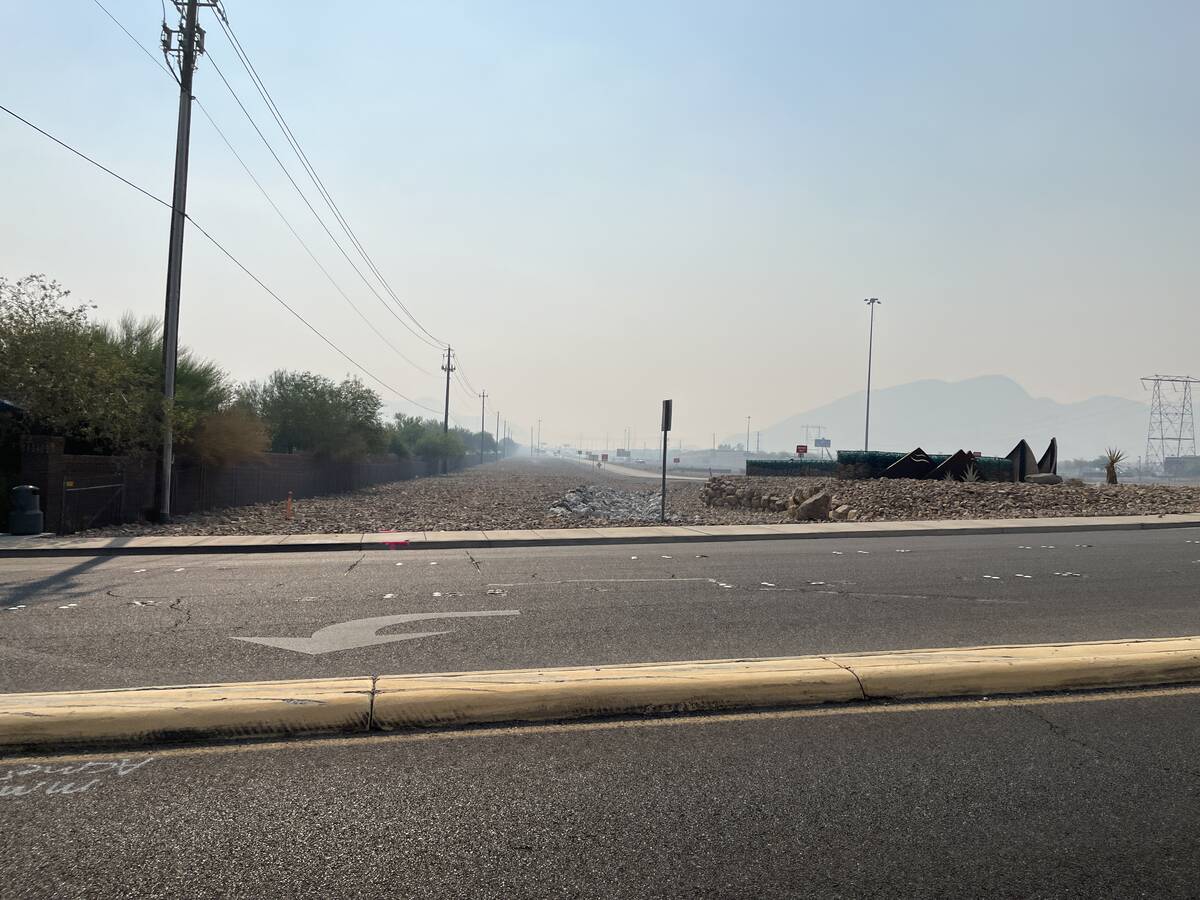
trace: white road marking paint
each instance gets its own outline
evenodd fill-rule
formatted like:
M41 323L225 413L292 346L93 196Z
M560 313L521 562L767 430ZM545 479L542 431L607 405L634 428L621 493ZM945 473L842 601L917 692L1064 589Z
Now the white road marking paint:
M760 582L761 586L770 587L775 587L775 583L764 582Z
M501 589L489 589L487 592L488 595L505 596L507 592Z
M1000 580L1000 576L988 575L981 576L985 579L994 580Z
M662 555L661 558L666 559L672 559L672 556L666 555Z
M428 565L435 566L439 563L436 561L430 561Z
M176 573L185 571L185 568L180 567L182 568L178 568L174 569L174 573L175 571Z
M134 570L135 574L139 573L143 573L147 571L145 568L141 568L143 569L138 569Z
M544 585L608 583L654 583L691 582L706 581L710 583L717 583L716 579L699 577L674 578L666 577L656 578L602 579L572 579L537 581L514 583L489 583L487 587L507 588L511 587Z
M6 606L6 610L11 611L25 609L26 605L23 604L7 607Z
M809 582L810 586L822 586L826 584L826 582L822 581L811 581L813 582Z
M393 593L386 593L383 598L384 599L391 599L395 598L395 594Z
M1020 545L1019 544L1018 549L1032 549L1032 547L1027 545Z
M441 592L434 592L432 597L439 598L443 596Z
M638 558L638 556L631 556L630 559L633 560L637 560Z
M896 549L895 552L898 553L907 553L912 552L911 550L907 549Z
M403 563L401 562L394 563L397 567L402 566L403 566Z
M48 795L68 796L85 792L115 777L119 778L129 775L155 759L150 756L136 763L128 757L111 760L95 760L74 764L33 764L25 763L0 771L0 798L17 798L25 796ZM49 777L48 776L78 775L85 776L78 781Z
M344 650L452 633L447 631L409 633L382 635L376 633L382 629L409 622L454 618L507 616L519 616L519 610L490 611L413 613L366 618L337 623L318 630L310 637L292 638L262 637L232 637L236 640L312 655L317 655Z
M314 596L307 596L299 598L298 602L315 602L318 598Z
M1017 573L1016 572L1015 577L1022 578L1031 579L1033 576L1026 574Z
M858 550L855 552L859 554L868 555L870 551L867 551Z
M1052 574L1057 576L1068 577L1082 577L1080 573L1070 572L1056 572Z
M697 554L696 553L695 558L707 558L707 554Z
M139 606L149 606L156 605L156 601L152 600L147 600L145 601L139 600L132 601L132 605Z

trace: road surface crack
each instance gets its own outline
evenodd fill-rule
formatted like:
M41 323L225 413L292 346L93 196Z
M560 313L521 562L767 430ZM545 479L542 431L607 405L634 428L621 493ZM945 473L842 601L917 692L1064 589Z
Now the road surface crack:
M360 557L351 563L343 574L344 576L350 574L365 558L366 553L364 551L360 556Z
M190 607L181 607L184 597L178 597L169 604L168 609L178 612L182 612L183 616L172 623L169 630L173 631L190 624L191 618L191 611Z
M1104 763L1117 768L1130 766L1129 761L1122 756L1107 751L1073 735L1063 726L1055 722L1031 706L1018 706L1019 710L1026 713L1047 727L1051 735L1067 743L1088 751L1094 757L1096 762ZM1200 780L1200 772L1188 769L1182 769L1159 765L1152 767L1163 773L1174 775L1183 775Z
M480 564L471 553L468 549L463 552L465 552L472 565L473 565L477 572L481 574L481 569Z

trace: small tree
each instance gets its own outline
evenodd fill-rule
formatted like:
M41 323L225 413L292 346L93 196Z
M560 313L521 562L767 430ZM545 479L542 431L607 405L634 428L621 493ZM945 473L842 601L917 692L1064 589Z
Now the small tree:
M1112 448L1106 449L1105 461L1106 483L1113 485L1118 484L1118 468L1125 458L1124 452L1118 449Z

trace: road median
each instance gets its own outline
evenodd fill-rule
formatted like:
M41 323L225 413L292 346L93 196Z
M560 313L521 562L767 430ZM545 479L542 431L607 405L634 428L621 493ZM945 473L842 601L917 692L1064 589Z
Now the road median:
M937 699L1177 684L1200 682L1200 636L1161 639L913 650L765 659L714 660L644 664L215 684L111 690L0 695L0 749L11 752L95 745L132 744L322 733L348 733L506 723L539 722L597 717L759 709L889 700Z

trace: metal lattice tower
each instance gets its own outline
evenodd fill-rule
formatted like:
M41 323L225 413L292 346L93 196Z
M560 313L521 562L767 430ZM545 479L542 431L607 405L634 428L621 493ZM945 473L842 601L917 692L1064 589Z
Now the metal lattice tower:
M1196 456L1196 446L1191 385L1200 384L1200 380L1189 376L1154 376L1141 378L1144 387L1152 392L1146 451L1146 464L1162 468L1167 457Z

